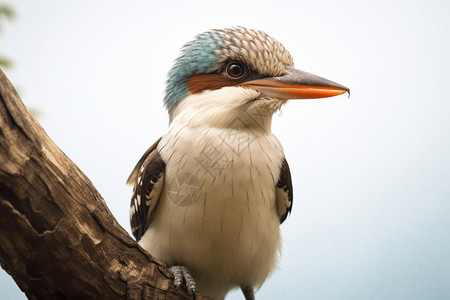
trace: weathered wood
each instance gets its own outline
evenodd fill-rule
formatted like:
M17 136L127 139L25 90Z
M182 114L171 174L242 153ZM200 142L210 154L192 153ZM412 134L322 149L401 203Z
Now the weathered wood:
M14 88L0 69L0 264L14 279L22 291L31 299L53 299L57 298L84 299L193 299L183 290L177 291L172 283L172 277L164 265L158 262L137 244L117 222L107 207L105 202L89 180L75 164L57 147L22 103ZM207 299L198 295L196 299Z

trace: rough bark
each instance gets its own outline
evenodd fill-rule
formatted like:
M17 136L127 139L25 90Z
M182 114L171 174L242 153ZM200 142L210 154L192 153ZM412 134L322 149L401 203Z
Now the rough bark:
M52 141L22 103L14 88L0 69L0 264L13 278L29 299L53 299L57 298L86 299L193 299L184 289L177 291L172 283L172 277L164 265L156 261L151 255L141 248L117 222L107 207L105 202L89 180L82 172ZM207 299L198 295L196 299Z

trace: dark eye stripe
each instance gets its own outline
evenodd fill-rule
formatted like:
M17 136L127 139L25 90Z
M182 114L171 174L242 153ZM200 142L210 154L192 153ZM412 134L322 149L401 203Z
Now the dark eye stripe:
M239 83L234 80L229 79L222 75L213 73L214 74L200 74L192 76L188 79L187 84L188 90L190 94L194 94L206 90L214 90L219 89L226 86L233 86Z
M187 86L189 94L195 94L201 92L205 90L216 90L226 86L236 86L241 84L246 81L260 79L268 76L257 73L250 68L241 62L237 61L231 61L225 65L223 69L219 70L218 73L202 74L197 74L190 77L187 81Z

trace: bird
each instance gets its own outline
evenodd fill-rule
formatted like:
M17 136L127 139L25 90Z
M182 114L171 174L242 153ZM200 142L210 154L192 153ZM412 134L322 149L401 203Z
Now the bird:
M224 299L230 290L240 288L246 300L255 299L255 293L276 267L281 251L280 225L292 211L293 195L291 174L282 146L271 130L272 116L290 99L309 99L331 97L351 92L347 87L295 68L292 57L282 44L263 31L241 27L231 27L203 32L184 45L168 74L163 102L169 114L169 129L145 152L130 174L127 183L134 186L130 209L131 230L139 244L158 260L166 264L174 276L174 283L177 288L184 287L193 297L197 292L215 299Z

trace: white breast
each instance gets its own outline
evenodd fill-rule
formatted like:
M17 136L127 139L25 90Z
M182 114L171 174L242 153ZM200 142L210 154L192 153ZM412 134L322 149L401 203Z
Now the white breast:
M222 299L231 288L248 285L259 287L275 266L281 245L278 216L276 210L275 187L278 180L283 152L280 143L272 134L246 128L237 124L228 128L213 128L206 126L189 126L189 123L175 122L158 145L158 150L162 158L166 163L166 173L164 187L156 209L154 220L140 242L153 256L170 265L180 264L188 267L196 280L199 291L216 299ZM242 122L238 117L235 122Z

